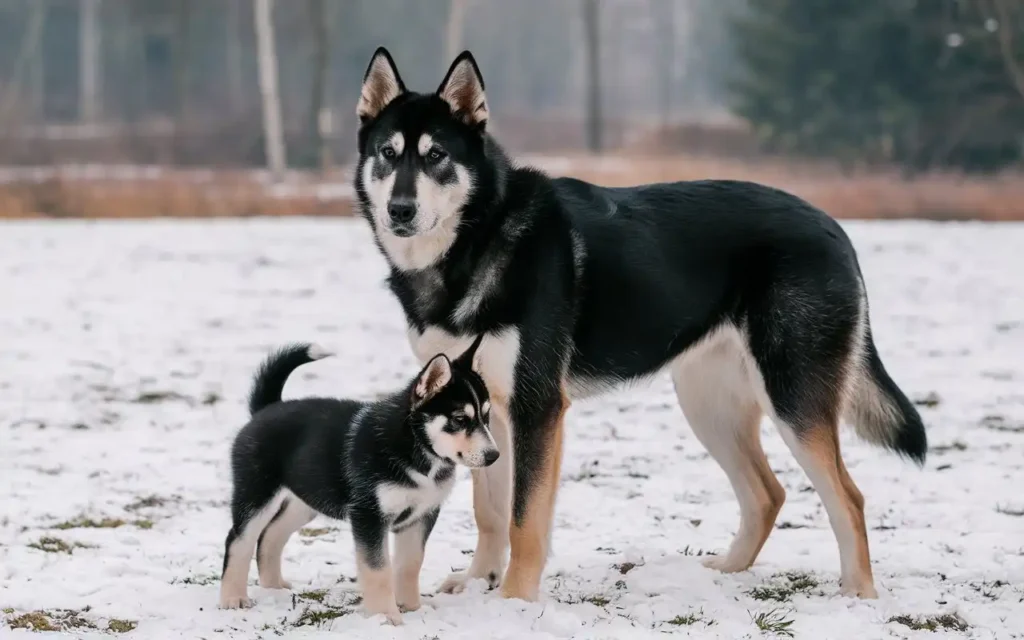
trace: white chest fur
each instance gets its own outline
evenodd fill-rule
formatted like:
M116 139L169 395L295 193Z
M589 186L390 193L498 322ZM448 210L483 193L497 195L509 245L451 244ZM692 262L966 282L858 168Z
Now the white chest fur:
M447 498L454 486L454 469L437 462L426 475L410 469L406 472L413 484L412 486L389 483L384 483L377 488L377 497L382 512L391 519L397 518L404 513L409 512L401 519L406 522L414 522L438 506ZM447 472L445 477L438 482L437 475L443 469Z
M478 350L475 368L484 380L492 397L507 399L512 392L514 380L515 367L519 351L519 332L514 329L507 329L499 333L487 333ZM476 336L470 335L458 337L436 327L428 327L421 333L414 328L409 329L408 336L414 353L420 362L424 363L439 353L444 353L450 358L455 358L464 352L470 345Z

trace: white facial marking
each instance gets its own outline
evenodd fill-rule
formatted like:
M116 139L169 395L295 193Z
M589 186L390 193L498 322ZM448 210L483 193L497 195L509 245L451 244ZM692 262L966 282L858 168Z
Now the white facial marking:
M448 424L447 418L443 416L438 416L431 419L426 426L426 432L432 448L437 455L455 462L458 457L459 448L454 434L448 434L443 431L444 427Z
M400 132L395 132L389 139L388 144L394 151L397 157L403 153L405 144L404 135Z
M487 400L485 400L482 405L482 412L485 418L489 413L490 409L490 402Z
M471 436L467 439L468 443L467 450L463 452L461 462L469 467L480 467L484 466L485 462L486 453L490 451L496 451L497 447L492 435L487 428L475 430Z
M420 156L425 156L433 146L433 140L431 134L423 133L419 139L417 146L418 151Z
M464 408L464 412L468 418L472 419L475 418L475 407L471 404L466 404Z

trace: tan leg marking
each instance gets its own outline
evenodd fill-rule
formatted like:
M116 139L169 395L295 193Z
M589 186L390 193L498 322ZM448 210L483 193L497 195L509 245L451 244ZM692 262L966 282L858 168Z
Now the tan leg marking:
M502 597L534 601L538 599L540 582L548 552L557 490L559 485L564 435L564 418L571 402L563 392L561 409L552 422L547 433L549 440L545 449L546 453L538 477L538 482L531 492L522 526L516 526L514 521L510 527L511 558L502 586Z
M414 611L420 608L421 602L419 579L424 556L424 546L423 539L424 529L421 521L394 535L395 551L395 594L398 607L403 611Z
M387 545L385 541L383 552L384 560L380 568L374 569L369 565L362 550L357 548L356 552L357 566L357 578L363 594L363 605L369 615L383 614L389 623L396 625L402 624L402 617L397 605L393 584L391 568L388 559Z
M798 438L789 427L780 425L780 431L792 452L805 471L822 500L839 547L841 564L841 594L863 598L877 598L877 592L874 585L864 512L864 498L848 473L841 457L837 422L821 424L804 433L802 438Z

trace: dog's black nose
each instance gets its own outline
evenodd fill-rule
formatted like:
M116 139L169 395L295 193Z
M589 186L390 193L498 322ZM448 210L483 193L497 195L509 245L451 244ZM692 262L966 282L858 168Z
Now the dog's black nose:
M416 207L415 202L393 202L389 204L388 210L391 219L394 223L401 224L408 224L416 216Z
M485 452L484 456L484 460L485 466L489 466L495 462L499 457L499 452L496 448Z

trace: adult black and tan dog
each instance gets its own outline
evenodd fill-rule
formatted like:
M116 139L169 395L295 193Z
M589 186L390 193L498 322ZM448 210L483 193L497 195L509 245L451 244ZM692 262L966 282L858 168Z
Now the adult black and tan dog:
M408 92L388 51L379 48L368 65L359 102L359 161L355 183L361 210L391 268L390 287L404 308L414 352L423 360L439 352L457 353L479 333L487 334L480 349L481 371L495 404L493 431L504 456L491 468L474 471L474 504L480 539L469 571L449 577L441 589L459 591L467 578L485 578L509 597L536 599L547 552L562 453L563 419L571 400L669 370L687 422L730 479L741 509L739 529L728 551L705 564L726 572L745 570L756 560L786 495L764 456L758 433L762 414L770 417L823 500L840 548L842 594L875 597L861 495L842 462L838 439L839 418L847 417L863 438L922 463L927 449L925 429L914 407L886 373L872 340L865 289L854 249L840 226L823 212L792 195L754 183L713 180L608 189L573 179L552 179L533 169L516 167L486 131L489 113L481 74L471 54L459 54L435 93ZM512 556L502 579L507 546Z

